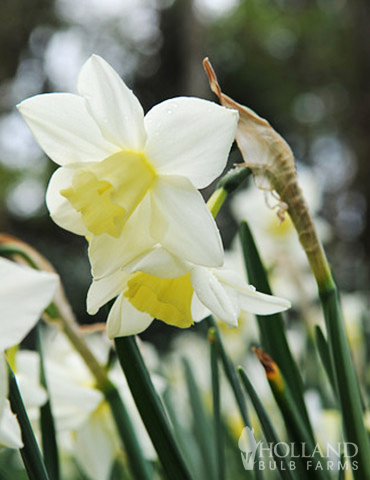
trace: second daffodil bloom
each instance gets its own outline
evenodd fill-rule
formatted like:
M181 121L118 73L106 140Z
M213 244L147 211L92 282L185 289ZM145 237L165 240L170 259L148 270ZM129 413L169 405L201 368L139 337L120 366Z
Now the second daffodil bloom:
M287 310L291 306L287 300L258 292L244 281L236 272L222 268L211 268L195 265L176 257L159 245L135 261L114 271L105 265L111 273L93 281L88 293L87 304L89 313L96 313L99 307L118 295L108 317L107 329L109 338L140 333L148 327L155 318L168 324L183 328L190 327L195 321L199 321L211 312L219 319L234 327L238 326L238 319L242 310L261 315L267 315Z
M36 139L47 155L60 166L51 178L47 193L47 205L54 221L67 230L90 237L103 235L118 238L122 236L126 223L134 212L144 209L150 213L140 213L149 219L151 236L173 254L192 262L209 266L218 266L222 264L223 253L220 235L213 219L197 189L207 187L223 170L237 129L238 113L199 98L181 97L165 101L152 108L145 116L139 101L108 63L95 54L87 60L80 72L78 82L79 95L60 93L39 95L23 101L18 107Z
M20 448L22 444L20 430L15 417L11 412L9 403L6 398L8 390L7 379L7 370L4 353L8 349L19 344L22 340L38 321L43 311L52 300L56 292L58 284L58 276L52 273L36 271L28 267L22 266L0 257L0 445L5 445L11 448Z

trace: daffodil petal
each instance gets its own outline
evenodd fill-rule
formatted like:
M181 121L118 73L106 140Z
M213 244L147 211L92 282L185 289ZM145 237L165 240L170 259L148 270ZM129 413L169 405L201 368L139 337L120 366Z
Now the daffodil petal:
M87 110L85 99L76 95L64 93L38 95L25 100L16 106L19 110L40 146L53 161L60 165L65 165L73 163L99 161L118 151L119 147L107 141L102 135L98 126Z
M90 234L82 220L81 213L75 210L67 199L60 192L70 187L72 183L73 177L76 171L74 168L61 167L56 170L50 179L46 194L46 204L52 218L57 225L76 234L86 236Z
M141 256L136 261L132 262L125 267L125 271L128 273L132 273L140 271L156 277L169 279L183 276L190 271L192 265L187 262L181 260L180 258L173 255L161 246L157 245L148 252Z
M149 314L140 312L121 294L116 300L110 311L107 322L107 333L110 338L133 335L140 333L146 329L152 323L153 319Z
M3 351L19 343L37 322L45 308L50 304L56 292L58 285L58 276L52 273L37 271L28 267L22 266L0 257L0 351Z
M144 113L140 103L137 98L133 93L125 84L114 69L103 59L96 55L92 55L85 63L80 72L78 82L78 92L85 97L87 102L89 111L93 116L98 124L103 135L108 141L120 146L121 148L136 151L142 151L145 145L146 137L144 126Z
M76 432L76 442L74 448L77 461L88 475L88 478L92 480L109 480L114 460L120 450L117 447L118 441L112 417L107 403L102 403L89 417L88 421Z
M191 281L196 294L201 302L217 317L221 320L233 326L238 326L238 318L240 311L240 306L238 303L234 303L235 299L230 297L225 290L222 285L213 273L212 270L202 267L195 267L191 273Z
M87 293L87 310L89 314L96 314L100 307L101 307L123 291L128 277L122 270L119 269L107 276L99 279L94 279Z
M179 97L162 102L151 109L145 117L145 126L148 136L146 150L147 156L159 173L187 176L196 188L204 188L221 174L226 165L228 155L236 133L238 114L235 110L226 109L212 102L196 98Z
M23 444L21 437L21 431L16 416L11 412L10 404L8 400L6 400L2 415L0 419L0 444L9 448L19 449L22 448Z
M123 268L128 264L139 258L148 252L157 242L152 237L149 230L151 214L151 209L149 196L146 196L139 205L126 223L119 238L115 238L106 234L95 236L91 239L89 247L89 256L92 268L93 277L97 279L110 274L118 268Z
M191 305L191 311L193 319L195 323L198 323L204 319L212 313L199 299L196 293L194 292Z
M237 292L241 307L241 309L254 314L261 315L268 315L280 312L286 310L292 306L288 300L278 297L261 293L255 290L253 286L247 284L237 273L230 270L216 269L216 275L220 281L227 290L231 289L235 292Z
M3 352L0 352L0 424L5 405L5 400L7 396L8 392L8 377L6 361Z
M206 266L220 266L223 261L223 249L220 234L214 220L201 195L186 178L177 176L161 176L152 187L151 192L152 213L151 230L152 236L169 251L184 260Z
M269 315L287 310L291 307L290 302L285 299L278 297L261 293L257 291L249 290L251 291L246 291L239 295L239 298L242 310L259 315Z

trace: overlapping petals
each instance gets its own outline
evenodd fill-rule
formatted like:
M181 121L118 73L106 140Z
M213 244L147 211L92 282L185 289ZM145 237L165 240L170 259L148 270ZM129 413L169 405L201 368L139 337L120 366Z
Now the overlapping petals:
M238 319L243 311L261 315L267 315L283 311L290 307L290 303L285 299L257 292L254 287L247 284L236 272L222 268L209 268L192 264L172 255L162 247L157 246L135 262L123 266L115 272L92 282L88 295L88 310L92 313L96 312L97 308L118 295L109 315L107 329L110 337L138 334L149 326L154 317L169 324L184 328L212 313L221 320L234 327L238 326Z
M0 444L4 444L11 448L19 448L23 445L20 436L20 430L15 418L11 412L9 404L6 398L8 392L7 381L7 369L3 352L9 348L18 344L29 332L39 319L43 311L50 303L56 292L58 284L58 278L55 274L37 271L2 258L0 258L0 375Z
M220 266L223 260L223 252L219 232L197 189L207 186L223 171L236 132L238 116L236 112L201 99L180 97L161 103L148 112L145 118L139 101L114 70L100 57L92 56L81 69L78 81L78 90L81 96L69 94L52 94L35 96L21 103L18 107L41 147L61 167L53 176L48 188L47 205L54 220L61 226L75 233L91 237L100 236L122 238L129 220L142 203L149 197L146 207L150 213L150 235L173 254L195 263L210 266Z

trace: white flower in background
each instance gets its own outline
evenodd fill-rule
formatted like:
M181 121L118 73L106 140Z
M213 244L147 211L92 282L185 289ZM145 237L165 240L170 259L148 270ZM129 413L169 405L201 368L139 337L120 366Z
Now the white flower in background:
M52 273L38 271L15 263L0 257L0 381L0 443L11 448L20 448L22 444L19 426L15 417L11 412L9 403L6 399L8 391L8 381L7 368L3 352L12 347L19 344L40 318L42 313L52 300L58 287L58 276Z
M251 228L264 263L269 270L269 278L275 291L289 298L297 304L303 299L308 300L317 296L317 286L312 276L306 256L298 238L296 231L288 213L286 213L283 222L279 219L276 212L279 202L273 198L269 192L262 192L253 184L247 189L236 193L231 202L232 211L238 223L245 219ZM299 183L315 220L321 238L324 242L330 238L330 228L326 221L318 216L322 203L322 191L319 182L307 169L298 171ZM233 242L231 258L233 267L244 269L244 263L239 236Z
M238 113L201 99L181 97L165 101L152 108L145 116L138 100L112 68L101 58L94 55L82 67L78 81L79 95L63 93L38 95L21 102L18 107L39 144L52 160L61 166L52 176L47 193L47 205L54 220L65 229L89 237L99 235L117 238L124 234L125 226L134 213L148 222L151 235L148 240L141 239L142 247L149 248L151 239L163 245L172 253L192 262L209 266L221 266L223 257L222 244L216 224L197 189L206 187L223 171L236 130Z
M121 445L109 406L101 392L95 388L95 380L91 373L80 356L72 347L64 335L60 332L50 331L48 336L44 339L45 367L59 442L64 454L68 451L76 460L87 476L93 480L109 480L113 464L121 450ZM119 366L116 362L109 372L109 376L120 392L146 457L151 459L155 458L154 449L143 425L126 381ZM105 335L98 333L87 335L86 340L94 355L102 365L107 363L110 343ZM157 377L153 375L155 383Z
M135 334L143 331L149 326L154 318L158 319L168 324L183 328L191 326L195 321L199 321L212 312L216 317L234 327L238 326L238 318L243 310L262 315L267 315L288 309L291 305L287 300L259 293L234 271L220 268L211 268L190 264L173 255L161 247L157 246L129 265L124 265L113 272L113 266L118 264L113 252L110 259L113 265L106 264L107 275L94 279L88 293L87 302L88 311L93 314L103 305L118 295L108 317L107 329L109 338ZM94 257L92 257L93 269L94 271Z

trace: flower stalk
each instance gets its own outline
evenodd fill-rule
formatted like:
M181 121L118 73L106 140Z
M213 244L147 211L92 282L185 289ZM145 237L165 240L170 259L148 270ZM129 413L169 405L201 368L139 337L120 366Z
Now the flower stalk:
M228 171L219 181L217 185L215 190L207 202L207 205L213 216L215 218L218 214L222 206L229 194L233 193L249 176L252 172L248 168L236 166Z
M370 478L370 458L368 454L370 444L363 418L359 388L342 317L337 290L325 253L298 182L293 153L287 143L271 126L267 121L248 108L239 104L222 92L215 73L208 59L204 59L204 67L209 78L211 89L219 98L222 105L228 108L235 109L239 112L239 122L236 137L237 143L243 157L245 166L252 170L255 182L258 187L271 193L279 201L277 214L282 222L287 211L296 229L301 244L305 252L317 284L326 324L331 361L335 375L335 381L341 408L346 440L359 446L358 469L354 471L354 476L359 479Z

